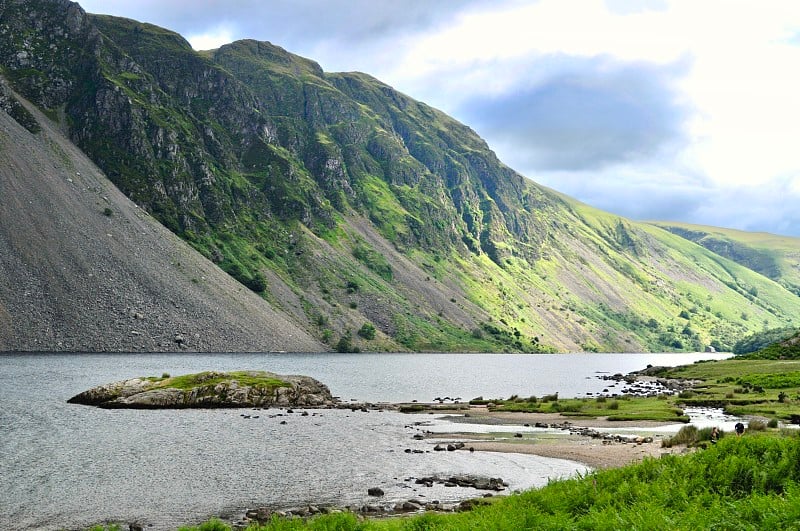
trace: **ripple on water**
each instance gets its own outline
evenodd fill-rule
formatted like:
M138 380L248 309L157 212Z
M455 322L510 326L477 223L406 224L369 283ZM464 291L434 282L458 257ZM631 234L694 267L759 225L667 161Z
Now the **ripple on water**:
M381 487L390 501L425 496L426 500L454 501L479 494L472 489L409 486L411 477L460 474L502 477L515 490L546 484L547 478L572 474L583 466L573 463L526 455L458 452L404 453L405 448L431 450L431 441L413 441L408 416L393 412L320 411L317 415L269 418L278 411L259 412L259 418L242 419L240 410L199 410L165 411L110 410L67 404L66 399L95 385L142 375L184 374L206 370L264 369L283 374L307 374L328 384L335 395L378 401L428 400L447 394L468 399L481 394L494 397L562 392L563 397L598 391L597 372L630 372L649 364L678 364L692 361L684 355L565 355L529 356L468 355L209 354L165 355L2 355L3 369L0 375L0 530L77 528L106 520L141 521L156 531L202 520L211 515L236 515L253 506L291 507L312 502L356 506L373 500L365 493L369 487Z
M274 410L247 412L259 418L242 418L240 410L174 410L170 411L110 410L82 407L62 428L71 432L71 445L61 448L33 445L4 466L6 484L16 486L4 496L11 510L0 521L4 529L28 528L55 529L113 519L151 523L154 529L167 529L215 514L235 514L256 506L291 507L308 504L359 505L376 501L367 495L368 487L380 486L386 494L382 502L398 501L416 497L430 501L452 502L481 494L473 489L416 485L409 478L465 474L505 478L512 490L544 485L549 478L571 475L585 467L571 462L531 456L477 452L433 452L431 442L413 440L414 429L406 427L410 417L394 412L351 412L347 410L318 410L307 416ZM424 454L406 454L405 448L424 450Z

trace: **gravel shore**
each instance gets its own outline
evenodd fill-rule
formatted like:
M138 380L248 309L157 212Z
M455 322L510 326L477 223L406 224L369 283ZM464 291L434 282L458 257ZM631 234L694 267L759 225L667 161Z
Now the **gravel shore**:
M646 457L659 457L664 454L684 452L682 447L662 448L661 443L664 434L658 432L658 428L668 424L649 421L626 422L610 421L604 418L578 419L557 414L505 412L490 412L484 407L471 407L467 416L450 418L456 423L479 424L497 426L496 432L479 434L457 430L452 433L434 435L438 439L469 439L467 446L477 451L488 451L530 454L553 458L565 459L581 463L596 469L614 468L640 461ZM578 435L567 431L560 433L550 432L509 439L508 430L513 426L544 424L549 425L562 425L566 422L577 428L581 427L592 428L600 432L616 428L641 429L649 433L655 432L651 442L618 442ZM462 410L453 414L464 414Z

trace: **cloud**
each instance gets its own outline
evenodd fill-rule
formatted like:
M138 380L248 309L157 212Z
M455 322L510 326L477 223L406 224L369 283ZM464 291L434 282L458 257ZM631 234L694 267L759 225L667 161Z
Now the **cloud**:
M676 211L686 217L702 210L717 191L712 183L700 175L677 173L654 166L645 168L621 165L608 168L604 170L588 172L578 171L567 171L545 172L536 175L536 180L597 208L635 220L674 220Z
M90 0L80 2L86 11L92 13L113 13L166 27L187 36L221 35L220 26L232 40L250 38L270 41L290 51L317 60L329 59L333 64L325 69L352 69L346 65L360 49L367 60L373 52L375 44L426 31L446 22L454 13L473 4L486 4L485 0L451 0L447 2L430 2L426 0L406 0L402 2L377 2L373 0L239 0L232 2L213 0L140 0L133 2L126 0ZM319 49L328 49L331 57L316 57L310 54ZM335 60L337 55L343 59L341 63ZM209 41L201 41L203 46Z
M730 187L718 184L700 174L694 174L688 171L674 172L659 166L631 166L619 165L597 172L564 171L539 173L535 180L595 207L633 220L652 221L680 221L702 225L731 228L746 231L763 232L800 237L800 211L795 207L800 201L800 187L795 179L779 179L767 186L757 185Z
M670 4L665 0L605 0L605 4L610 12L615 14L624 15L636 14L651 11L666 11Z
M456 113L483 135L494 140L502 159L513 167L531 172L562 170L599 170L613 164L650 159L668 148L673 151L686 142L684 124L691 109L679 99L674 82L686 69L684 64L662 66L642 63L621 63L606 57L589 58L553 56L533 61L528 67L532 70L552 69L547 77L528 84L514 83L515 89L488 97L477 95L461 103Z
M225 25L223 25L198 34L186 34L186 38L195 50L209 50L218 48L223 45L233 41L233 30Z
M796 205L800 203L800 190L792 184L792 179L779 178L772 181L768 186L758 185L753 186L721 187L714 192L704 204L693 212L688 220L695 223L733 228L746 231L765 232L800 237L800 211Z

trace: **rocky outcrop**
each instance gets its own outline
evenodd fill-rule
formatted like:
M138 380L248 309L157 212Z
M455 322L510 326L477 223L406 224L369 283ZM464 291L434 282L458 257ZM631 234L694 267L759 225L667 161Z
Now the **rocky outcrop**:
M94 387L69 399L69 403L91 405L106 408L169 409L176 408L223 408L258 407L332 407L336 402L327 386L309 376L285 376L262 371L244 371L240 372L207 372L177 377L147 378L135 378Z

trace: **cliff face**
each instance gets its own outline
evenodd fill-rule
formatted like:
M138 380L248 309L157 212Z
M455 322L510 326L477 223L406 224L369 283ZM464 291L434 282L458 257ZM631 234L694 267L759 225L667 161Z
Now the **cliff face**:
M33 108L30 113L41 125L35 135L15 122L8 114L0 113L0 307L0 351L272 351L277 350L316 351L324 347L264 301L213 265L120 193L80 151L57 131ZM22 102L6 89L6 96Z
M0 64L9 84L44 111L128 198L225 271L333 348L381 350L607 350L700 350L710 343L723 350L748 331L765 326L784 326L797 320L800 299L777 281L654 226L637 224L587 207L529 181L502 164L481 138L466 126L363 73L325 73L317 64L267 42L239 41L209 52L195 52L182 37L168 30L131 20L86 14L75 4L61 0L6 0L0 4ZM35 136L37 126L10 98L0 106Z

